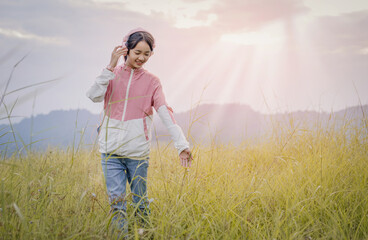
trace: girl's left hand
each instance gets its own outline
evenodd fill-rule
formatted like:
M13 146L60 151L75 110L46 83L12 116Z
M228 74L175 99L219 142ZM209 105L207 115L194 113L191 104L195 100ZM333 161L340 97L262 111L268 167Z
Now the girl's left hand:
M191 163L193 159L191 153L189 149L186 149L182 151L179 155L181 161L181 165L184 167L191 167Z

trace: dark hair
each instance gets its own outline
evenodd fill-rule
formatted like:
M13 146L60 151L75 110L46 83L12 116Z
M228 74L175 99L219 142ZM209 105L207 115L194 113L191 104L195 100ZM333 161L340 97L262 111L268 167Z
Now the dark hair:
M153 51L154 42L154 38L153 37L150 33L143 31L138 31L140 32L136 32L130 35L126 43L125 44L128 49L127 55L129 54L131 48L133 50L140 41L145 41L149 46L151 51ZM127 60L127 56L126 55L125 57L125 61Z

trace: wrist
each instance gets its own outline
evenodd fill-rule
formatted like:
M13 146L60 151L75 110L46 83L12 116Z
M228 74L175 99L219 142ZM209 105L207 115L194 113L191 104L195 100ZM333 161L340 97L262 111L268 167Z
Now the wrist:
M115 66L114 66L110 64L106 66L106 69L112 72L114 71Z

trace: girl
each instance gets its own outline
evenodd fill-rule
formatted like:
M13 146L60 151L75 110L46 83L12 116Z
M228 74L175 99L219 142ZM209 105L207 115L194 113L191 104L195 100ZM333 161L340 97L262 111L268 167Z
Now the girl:
M143 66L153 54L155 43L153 36L142 28L131 30L124 38L123 45L115 47L112 53L110 63L102 72L88 91L87 96L94 102L104 102L104 119L98 130L99 150L102 156L102 167L106 183L109 199L114 215L113 219L123 229L125 222L126 204L125 197L127 180L130 184L134 203L141 214L145 215L149 214L149 203L147 199L146 186L147 172L150 148L152 117L154 108L169 131L175 147L178 151L182 166L190 168L192 159L189 144L180 128L176 123L171 109L166 103L160 80L154 75L143 68ZM117 66L118 60L123 55L125 60L124 65Z

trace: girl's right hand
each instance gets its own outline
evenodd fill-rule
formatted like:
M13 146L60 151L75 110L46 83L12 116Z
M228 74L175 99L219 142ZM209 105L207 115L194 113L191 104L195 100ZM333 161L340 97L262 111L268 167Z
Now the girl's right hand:
M120 45L115 47L111 55L110 65L111 67L115 67L117 65L118 61L121 56L126 56L128 51L127 47L125 46Z
M186 167L191 167L191 164L193 160L193 158L190 150L188 148L184 150L179 154L179 155L181 162L181 164L182 166L188 168Z

